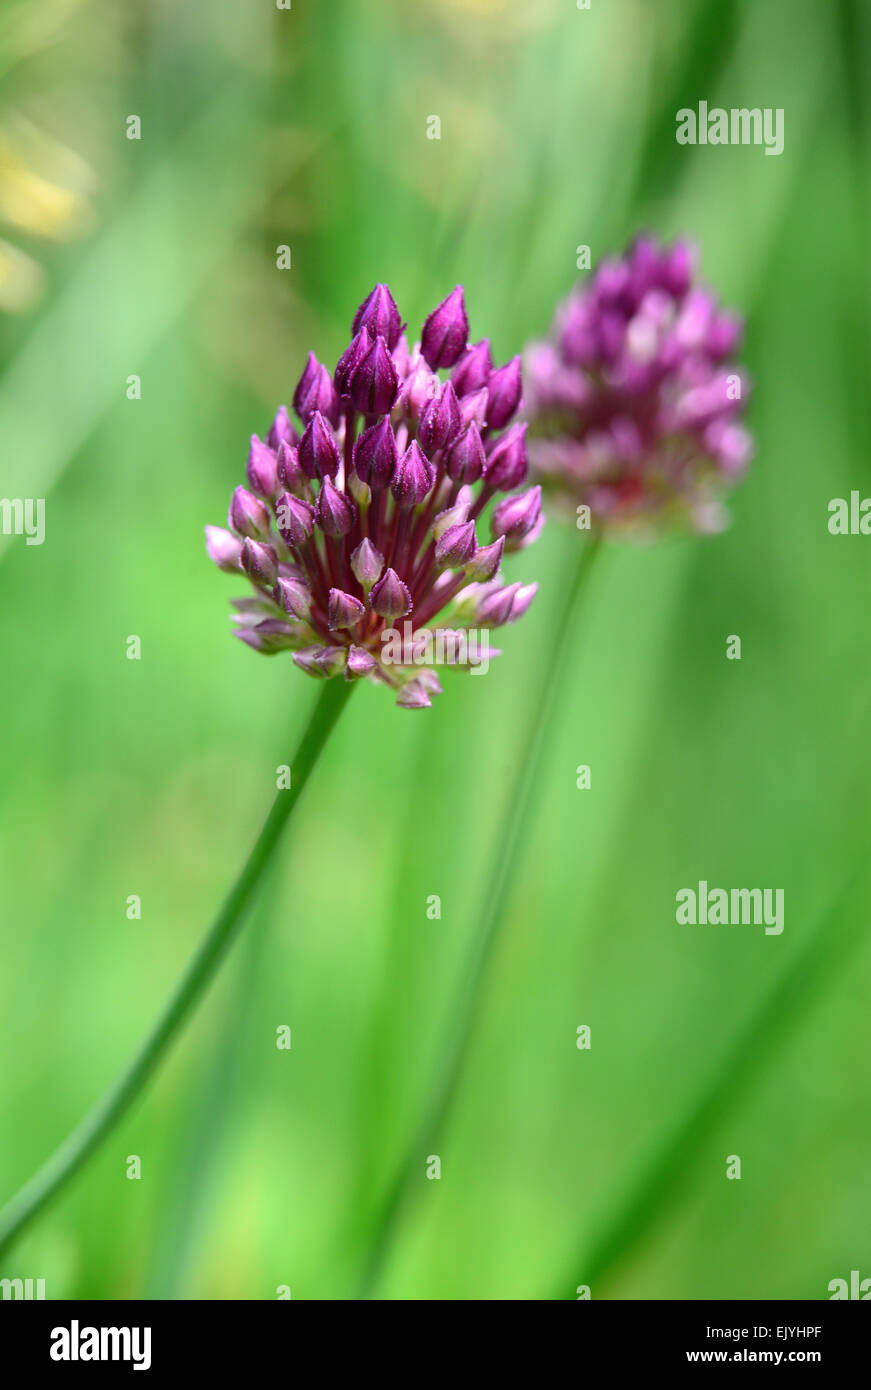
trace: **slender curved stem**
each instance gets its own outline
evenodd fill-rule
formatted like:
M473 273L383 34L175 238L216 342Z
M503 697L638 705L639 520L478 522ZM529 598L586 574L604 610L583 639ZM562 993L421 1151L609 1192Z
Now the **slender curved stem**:
M370 1298L391 1250L403 1206L420 1171L422 1158L432 1151L449 1117L461 1081L506 903L522 856L520 850L533 818L536 786L541 771L550 718L568 655L568 634L572 631L579 603L601 543L598 537L590 539L583 547L563 604L559 608L541 672L541 684L532 705L535 714L530 741L518 761L511 790L506 801L506 813L495 840L492 863L478 923L462 973L461 992L454 1002L449 1029L438 1054L440 1061L423 1114L376 1216L373 1242L366 1261L359 1292L361 1298Z
M140 1093L199 1002L244 921L246 911L288 819L354 686L335 678L324 683L292 763L292 787L279 791L248 859L213 924L197 950L161 1015L126 1069L42 1167L0 1211L0 1255L89 1158Z

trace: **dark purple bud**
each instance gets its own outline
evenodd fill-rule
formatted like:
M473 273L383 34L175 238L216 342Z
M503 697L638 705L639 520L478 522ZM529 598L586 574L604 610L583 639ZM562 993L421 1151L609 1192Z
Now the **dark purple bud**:
M235 489L231 502L228 518L228 525L241 537L264 538L269 535L270 527L269 513L261 501L243 487L239 486Z
M317 522L324 533L329 536L338 539L347 534L353 525L356 515L356 510L353 504L344 493L337 490L330 479L326 476L318 497L316 511Z
M413 507L423 502L436 480L436 470L422 451L415 439L397 464L392 487L394 497L399 507Z
M432 455L446 446L460 431L462 424L460 409L455 390L450 382L446 382L439 394L429 401L421 413L418 433L421 445L428 455Z
M535 528L541 516L541 487L535 487L524 493L506 498L495 507L491 520L491 534L496 538L504 536L507 551L514 551L522 548L523 542Z
M447 457L446 465L448 474L455 481L471 485L480 478L484 470L486 459L484 448L477 425L471 422L451 445Z
M382 420L362 432L354 444L353 453L354 468L359 478L374 489L382 489L390 484L393 478L397 460L397 450L395 438L389 419L385 416Z
M325 366L319 366L306 391L301 395L297 410L302 420L307 423L318 411L334 426L338 425L341 413L341 405L330 375Z
M278 484L276 453L255 434L251 436L250 448L246 471L249 484L253 491L263 497L270 497L275 494Z
M465 567L473 558L477 549L477 541L474 521L450 526L442 533L436 543L436 561L440 569L455 569Z
M451 381L458 396L468 395L487 386L493 367L489 341L485 339L468 348L460 358L451 375Z
M268 433L267 442L271 448L278 450L281 443L285 441L288 445L295 446L298 442L298 436L290 420L286 407L282 404L278 410Z
M457 363L467 344L469 327L464 301L462 286L457 286L437 307L427 318L423 327L421 342L422 355L433 369L452 367Z
M484 474L487 485L495 490L510 491L522 484L526 479L528 468L526 441L527 423L517 423L509 428L504 435L499 438L488 456Z
M522 386L521 367L521 357L515 356L508 363L494 371L489 378L488 389L487 424L490 429L502 429L514 414L520 402Z
M402 332L403 326L396 304L388 287L384 284L378 283L356 312L351 329L356 334L361 328L365 328L373 339L382 336L390 350L395 348Z
M295 389L292 400L293 407L301 418L300 404L307 393L318 371L320 365L314 353L309 351L306 365Z
M242 545L241 558L241 565L252 582L262 589L271 590L275 585L278 574L278 561L274 548L247 537Z
M344 398L350 398L350 379L354 371L371 347L371 338L364 327L353 337L349 346L339 359L334 374L334 383L337 393Z
M479 547L472 561L467 568L466 574L468 579L481 583L485 583L493 579L499 569L505 546L505 536L500 536L497 540L486 546Z
M365 606L353 596L336 588L330 588L328 602L328 622L331 630L352 629L365 615Z
M207 552L211 560L221 569L227 572L235 572L239 569L242 545L238 538L229 531L223 528L209 525L205 527L207 547Z
M335 476L339 468L340 458L338 447L331 429L320 412L316 412L308 423L300 442L298 452L298 463L304 474L311 479L318 477L323 478Z
M364 538L351 554L350 563L353 574L362 587L367 591L379 579L384 567L384 558L368 538Z
M312 598L310 587L298 580L284 577L279 577L276 584L275 595L276 601L287 613L306 623L310 615Z
M294 491L304 483L305 477L299 466L297 449L284 440L278 445L277 458L277 478L280 485L290 491Z
M392 568L388 568L383 576L373 588L370 595L370 603L374 612L382 617L393 619L407 615L411 609L411 599L409 590Z
M288 494L284 494L275 503L276 520L281 536L291 548L298 549L305 545L313 534L315 522L314 510L308 502Z
M369 415L381 415L390 412L396 398L399 382L395 365L384 338L379 336L355 368L350 380L350 392L353 403L358 410Z
M364 648L356 645L351 645L348 651L345 673L346 681L358 679L369 674L378 664L376 658Z

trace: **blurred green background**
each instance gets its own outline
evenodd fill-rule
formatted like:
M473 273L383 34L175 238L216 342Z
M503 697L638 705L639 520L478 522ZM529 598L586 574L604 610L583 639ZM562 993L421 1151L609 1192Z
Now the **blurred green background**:
M570 1298L598 1258L593 1298L826 1298L829 1279L871 1273L869 939L862 883L831 909L868 850L870 540L827 534L828 499L871 490L869 228L869 7L860 0L716 3L573 0L295 0L289 13L269 2L6 0L0 19L0 496L47 498L45 545L0 536L0 1018L0 1200L27 1178L115 1075L152 1020L243 859L317 690L285 657L265 661L228 637L229 582L206 562L201 527L221 521L255 431L289 398L309 347L332 366L360 299L385 278L412 328L457 281L465 284L473 337L490 335L499 361L542 332L575 277L576 246L618 251L640 226L700 242L704 278L745 315L757 456L722 537L607 548L597 565L551 725L536 825L498 942L457 1107L441 1145L442 1181L421 1179L376 1293L394 1299ZM373 686L356 693L296 818L251 924L169 1063L98 1156L5 1258L0 1276L46 1277L49 1298L253 1298L353 1297L376 1211L427 1094L469 946L506 796L537 712L529 702L579 537L555 522L511 570L542 589L486 681L449 677L432 711L409 715ZM674 892L699 881L785 888L786 930L676 927ZM698 103L785 108L785 149L678 147L674 111ZM575 789L577 764L592 765L592 790ZM726 1155L742 1156L742 1180L726 1181ZM292 1051L275 1049L278 1025L292 1027ZM743 660L725 660L731 633L742 636ZM291 246L292 270L275 268L279 244ZM128 375L141 376L141 401L125 398ZM125 1177L129 1154L142 1157L141 1181ZM574 1046L582 1023L593 1028L589 1053ZM126 659L129 634L142 638L142 660ZM426 917L428 895L442 896L441 920ZM125 138L129 115L141 116L142 139ZM142 896L142 920L125 917L132 893Z

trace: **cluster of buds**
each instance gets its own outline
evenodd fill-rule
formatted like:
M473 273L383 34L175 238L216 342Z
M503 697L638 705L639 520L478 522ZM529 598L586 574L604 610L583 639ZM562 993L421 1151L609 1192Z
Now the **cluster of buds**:
M235 602L237 637L267 655L289 649L297 666L316 677L370 678L394 688L401 707L424 708L441 689L436 671L421 663L434 643L422 640L422 629L438 639L469 628L488 629L517 620L532 602L537 585L503 584L499 577L503 553L523 548L536 537L542 525L540 488L515 493L527 478L526 424L511 423L521 401L520 357L495 368L486 339L470 347L462 287L457 287L425 320L420 343L409 349L395 301L386 285L378 284L356 312L350 342L331 374L311 353L292 398L299 429L281 406L265 439L252 436L245 487L235 489L226 528L206 527L208 553L221 569L247 575L255 593ZM489 543L479 545L475 522L498 493L511 493L491 508ZM464 652L464 643L441 641L437 649ZM399 622L406 637L396 644Z
M601 261L588 283L577 288L558 309L550 340L531 345L525 363L525 412L530 425L530 455L533 471L561 503L586 515L584 524L607 528L622 523L660 525L674 516L698 531L721 530L725 520L720 500L721 492L740 478L751 454L750 438L739 422L748 383L742 371L726 364L741 336L741 320L721 310L713 296L694 282L694 253L680 240L668 248L643 235L632 244L624 258Z

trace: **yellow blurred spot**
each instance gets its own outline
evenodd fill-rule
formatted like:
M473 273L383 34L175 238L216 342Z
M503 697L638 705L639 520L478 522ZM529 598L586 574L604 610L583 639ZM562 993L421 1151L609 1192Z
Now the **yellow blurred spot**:
M24 252L4 241L0 241L0 311L19 313L28 310L38 299L44 283L44 273L40 265Z

